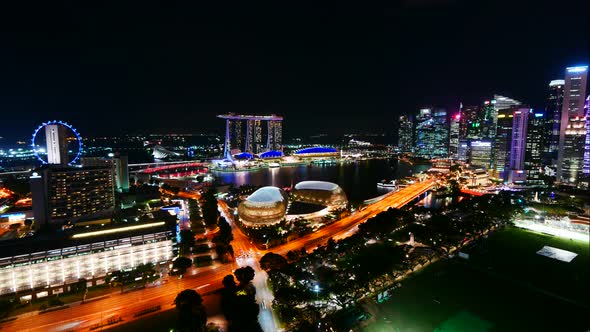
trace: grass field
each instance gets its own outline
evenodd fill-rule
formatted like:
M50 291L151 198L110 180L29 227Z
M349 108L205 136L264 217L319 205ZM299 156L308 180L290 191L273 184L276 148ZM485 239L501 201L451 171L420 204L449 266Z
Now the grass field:
M394 292L392 298L385 303L367 305L366 309L373 315L372 321L363 329L368 332L397 331L584 331L590 328L588 301L588 273L589 245L511 228L497 232L468 250L472 258L468 262L458 258L433 264L402 282L403 286ZM535 252L545 245L576 252L579 256L569 264L538 255Z

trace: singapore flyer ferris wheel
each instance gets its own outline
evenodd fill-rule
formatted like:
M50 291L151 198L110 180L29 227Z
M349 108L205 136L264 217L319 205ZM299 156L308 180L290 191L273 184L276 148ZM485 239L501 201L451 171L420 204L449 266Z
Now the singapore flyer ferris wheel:
M55 120L41 123L35 130L32 135L31 144L35 157L43 164L52 164L73 165L78 161L82 153L83 147L83 141L78 131L71 125L66 122Z

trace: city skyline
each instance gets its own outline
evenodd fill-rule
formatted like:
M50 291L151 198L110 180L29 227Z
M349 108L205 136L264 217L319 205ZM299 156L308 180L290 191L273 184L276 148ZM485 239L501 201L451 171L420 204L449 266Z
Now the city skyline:
M243 2L237 5L198 2L103 6L82 2L71 5L53 1L20 8L18 2L0 11L0 230L0 330L5 331L168 331L172 332L419 331L590 331L586 317L590 302L590 174L590 22L587 11L576 3L496 0L403 0L384 4L360 3L345 5Z
M509 12L487 3L471 4L461 1L406 1L402 5L389 8L363 6L359 8L315 8L314 14L302 9L285 10L279 6L260 12L247 8L209 15L195 9L163 8L156 13L149 8L122 8L119 14L97 9L78 14L76 8L66 10L56 7L24 16L17 10L3 21L4 52L0 55L4 75L0 82L3 88L0 104L5 120L13 124L0 134L2 144L27 137L31 124L58 118L75 124L88 136L148 131L220 132L215 115L224 113L279 114L285 117L285 137L314 134L307 124L311 116L328 133L341 133L342 129L391 133L396 117L429 105L444 107L451 111L461 102L469 106L498 94L521 100L536 110L545 106L545 88L548 82L562 77L562 67L588 64L588 24L582 13L574 11L566 17L554 16L550 5L535 4L535 11L525 4L512 5ZM518 25L478 24L482 22L494 22L499 18L522 22ZM484 52L497 47L519 50L523 52ZM557 38L563 41L558 48L545 41ZM568 26L568 35L561 34L555 26ZM248 12L260 21L246 19ZM539 24L549 17L552 24ZM137 15L125 16L133 10L138 10Z

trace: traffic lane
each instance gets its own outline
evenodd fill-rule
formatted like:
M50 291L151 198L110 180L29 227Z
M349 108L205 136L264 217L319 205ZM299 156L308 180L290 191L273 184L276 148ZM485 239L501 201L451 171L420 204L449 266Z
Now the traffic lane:
M53 312L40 315L35 315L10 322L12 324L2 324L2 329L9 331L22 331L23 329L46 330L51 326L60 326L65 324L74 320L95 320L108 311L109 314L129 315L141 310L158 305L163 307L170 306L178 292L187 288L198 289L199 293L204 293L213 291L221 287L221 281L224 276L232 273L235 268L234 264L228 264L204 276L200 276L195 278L187 278L173 280L162 286L145 289L122 294L114 295L110 298L84 304ZM77 317L72 320L71 317Z

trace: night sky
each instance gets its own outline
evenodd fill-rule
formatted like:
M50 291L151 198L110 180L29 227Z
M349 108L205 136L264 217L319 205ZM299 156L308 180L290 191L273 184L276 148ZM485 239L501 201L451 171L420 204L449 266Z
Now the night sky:
M242 1L241 7L186 7L169 0L166 8L147 5L100 7L72 7L53 2L44 6L29 4L24 8L0 8L0 128L1 144L28 137L36 125L46 120L63 119L75 125L83 135L119 134L128 132L177 131L196 133L222 130L224 124L214 116L223 112L250 113L275 113L284 115L286 136L305 135L321 132L338 133L350 131L391 132L397 115L412 112L422 105L437 105L456 108L459 102L478 103L497 92L529 103L534 107L543 107L547 85L550 79L562 78L565 66L588 63L590 51L590 16L579 2L557 1L540 2L484 1L409 0L382 7L287 6L283 0L266 6L252 7L252 1Z

